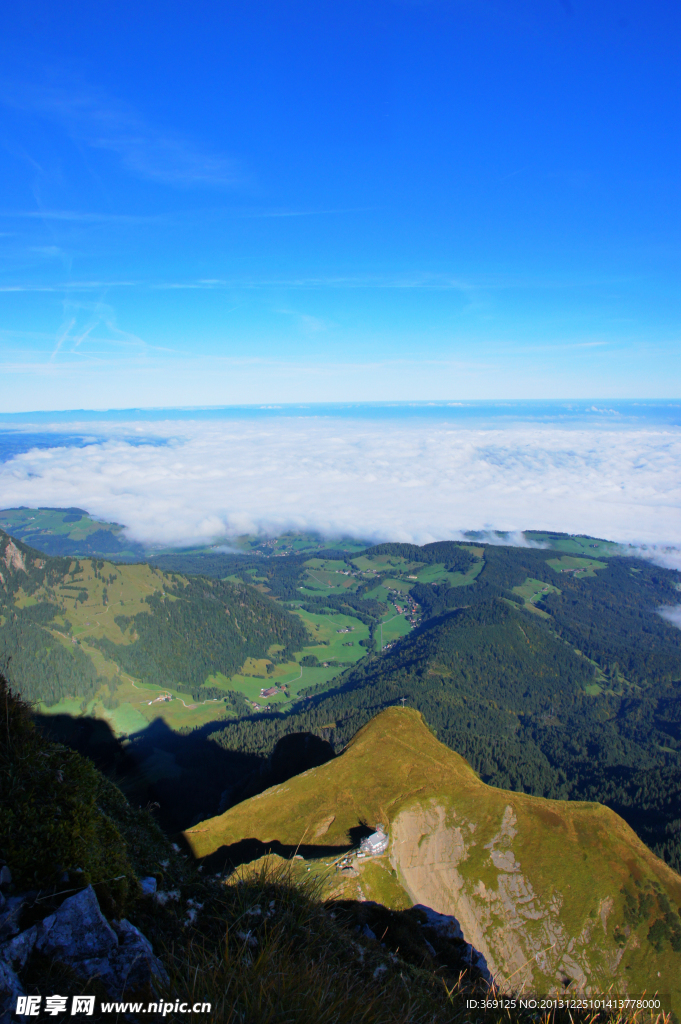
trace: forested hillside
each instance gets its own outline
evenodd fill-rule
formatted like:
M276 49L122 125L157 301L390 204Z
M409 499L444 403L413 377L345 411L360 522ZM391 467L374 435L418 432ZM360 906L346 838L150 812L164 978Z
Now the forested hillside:
M109 662L137 679L189 693L198 692L210 673L232 674L250 657L286 658L293 649L298 650L310 639L300 620L244 584L169 576L145 566L115 566L99 560L48 558L0 531L0 662L7 667L14 684L26 699L53 704L66 697L90 698L105 682L115 692L116 678L83 649L83 641L74 636L72 620L83 618L88 651L99 650Z
M277 657L285 659L309 640L301 622L252 589L225 581L194 580L166 582L166 591L147 596L148 609L131 617L117 616L115 620L131 643L117 644L107 638L96 641L96 645L127 672L143 681L163 685L182 682L197 691L211 673L219 672L227 676L237 671L247 657L262 658L273 644L281 647Z

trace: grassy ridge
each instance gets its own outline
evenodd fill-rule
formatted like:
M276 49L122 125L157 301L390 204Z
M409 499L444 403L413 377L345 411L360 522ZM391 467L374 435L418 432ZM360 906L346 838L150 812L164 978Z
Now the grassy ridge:
M435 908L469 921L470 932L482 943L490 960L500 956L495 934L513 931L502 911L501 895L509 877L519 877L534 896L530 909L544 915L539 923L527 919L514 923L522 955L526 957L548 920L562 958L571 942L580 952L578 960L594 991L606 991L614 976L624 992L656 988L681 999L681 879L647 849L623 820L602 805L544 800L486 786L464 760L435 739L417 712L395 707L377 716L355 736L341 756L189 830L187 837L199 858L219 851L228 859L230 846L250 837L265 843L307 844L309 853L317 846L347 846L351 828L382 821L394 833L389 858L407 892L441 900ZM531 984L547 992L556 985L554 975L563 960L557 955L530 971ZM661 942L657 934L663 930L666 913L672 923ZM465 853L456 855L457 841L465 843ZM504 834L504 821L514 823Z

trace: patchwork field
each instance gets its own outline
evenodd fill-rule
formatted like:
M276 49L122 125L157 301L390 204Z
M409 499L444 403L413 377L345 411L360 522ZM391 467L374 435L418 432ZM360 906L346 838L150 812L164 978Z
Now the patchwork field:
M308 688L330 683L345 670L344 666L324 666L323 662L335 661L349 663L354 663L366 655L367 649L360 645L360 640L369 638L369 628L359 620L347 615L337 614L329 615L313 614L298 608L295 612L306 623L311 642L298 653L294 661L281 664L272 663L267 659L248 659L241 672L229 678L217 674L209 677L207 684L227 691L241 691L248 700L262 706L285 706L297 699L302 691ZM262 697L260 691L274 686L285 687L285 691ZM316 657L322 664L317 666L301 665L301 660L308 656Z

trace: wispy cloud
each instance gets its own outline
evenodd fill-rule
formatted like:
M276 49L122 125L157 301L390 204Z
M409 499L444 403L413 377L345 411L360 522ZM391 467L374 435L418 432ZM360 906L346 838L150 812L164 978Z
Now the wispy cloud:
M272 276L265 274L259 277L249 276L225 278L189 278L181 280L96 281L66 282L49 285L35 285L29 282L0 286L0 290L23 291L39 290L56 291L66 288L125 287L135 285L153 290L253 290L275 288L298 290L306 289L409 291L459 292L471 302L479 302L479 297L487 292L511 290L515 288L552 288L554 283L538 281L510 281L503 279L465 279L455 275L428 272L414 271L394 274L321 275L307 276ZM608 343L600 338L574 343L581 347L597 347ZM573 282L554 285L561 288L576 287L583 283ZM543 346L525 346L525 350L540 349ZM572 342L566 347L574 347Z
M70 210L57 210L42 209L38 210L8 210L0 211L0 218L85 223L128 224L135 225L161 222L166 219L163 215L143 215L115 214Z
M263 218L293 218L368 212L377 209L377 206L367 207L328 208L316 209L287 209L241 210L236 213L237 216L256 219Z
M99 361L113 350L122 350L127 359L135 355L147 355L152 349L140 336L118 327L115 311L112 306L101 299L89 302L69 300L63 302L64 319L56 334L54 346L47 362L51 368L59 359L66 357ZM155 351L165 351L156 347Z
M300 327L305 331L309 333L315 333L327 330L329 325L327 321L321 318L295 310L287 309L277 309L276 312L285 316L289 316L295 319Z
M677 606L670 606L658 609L660 615L681 630L681 605Z
M103 93L81 85L65 85L61 83L39 86L25 83L6 87L2 91L4 101L13 107L48 118L62 126L74 141L82 145L114 154L128 171L145 178L172 186L209 186L222 188L236 185L244 179L244 171L234 159L205 151L189 139L154 126L136 111Z
M60 209L14 210L8 209L0 210L0 218L22 220L36 220L80 223L133 225L176 222L196 219L203 217L224 217L232 220L247 219L279 219L309 217L364 212L370 208L305 209L301 210L287 209L238 209L217 207L199 211L193 210L183 214L175 212L172 216L164 213L148 215Z
M384 275L347 275L271 277L253 278L210 278L170 282L159 282L150 286L157 289L207 289L238 288L251 289L271 287L319 289L317 288L408 290L440 290L472 293L478 286L471 282L450 275L415 272L411 273Z
M138 283L133 281L76 281L59 282L52 284L23 283L0 285L0 293L27 292L37 292L58 293L99 290L105 290L113 288L126 288L133 287Z

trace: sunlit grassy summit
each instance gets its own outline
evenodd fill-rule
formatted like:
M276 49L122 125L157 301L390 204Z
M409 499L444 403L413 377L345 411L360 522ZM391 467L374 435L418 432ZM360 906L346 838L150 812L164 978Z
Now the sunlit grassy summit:
M351 829L381 823L391 835L388 854L373 861L354 861L360 878L348 880L349 887L390 906L421 904L457 919L468 942L483 955L493 977L503 989L536 992L631 993L654 987L678 1001L681 996L681 878L650 852L620 817L600 804L548 800L486 786L464 759L438 741L417 711L396 706L380 713L354 737L340 756L188 830L187 836L196 855L227 862L244 839L258 839L264 848L304 846L307 857L326 857L330 848L350 847Z

